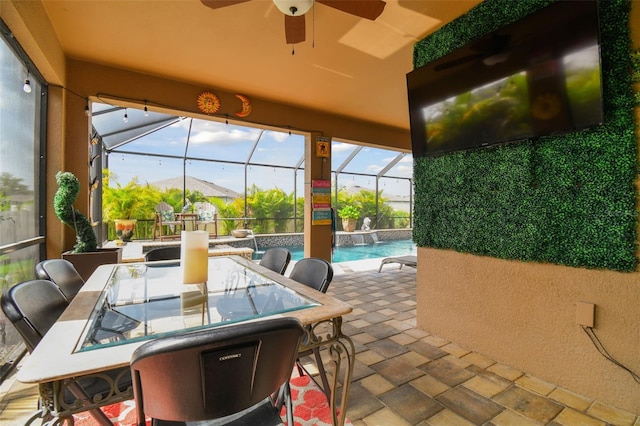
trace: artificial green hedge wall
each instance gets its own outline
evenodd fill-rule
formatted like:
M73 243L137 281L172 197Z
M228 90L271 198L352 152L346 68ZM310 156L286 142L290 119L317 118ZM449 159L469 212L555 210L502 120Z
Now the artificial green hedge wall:
M630 0L609 0L600 2L600 8L605 125L571 134L533 139L493 148L415 159L414 174L416 199L415 206L414 241L421 247L433 247L501 258L553 263L579 267L632 271L637 270L637 196L634 184L637 173L637 143L633 113L634 97L630 78L631 60L628 22L631 4ZM414 50L414 67L419 67L479 37L551 3L547 0L486 0L466 14L417 44Z

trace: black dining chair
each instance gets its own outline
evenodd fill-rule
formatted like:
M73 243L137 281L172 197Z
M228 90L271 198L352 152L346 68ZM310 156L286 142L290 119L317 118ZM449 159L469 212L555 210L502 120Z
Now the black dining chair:
M6 317L14 326L22 338L28 351L32 352L53 325L68 306L69 302L56 284L48 280L37 279L19 283L5 291L0 298L0 305ZM130 373L126 367L106 372L107 380L95 378L79 378L69 383L67 389L62 397L64 404L69 407L76 405L76 412L87 411L82 409L82 404L76 404L76 400L85 400L96 401L104 399L115 391L110 384L115 383L121 393L131 386L131 380ZM108 419L100 409L95 408L88 410L90 414L100 422Z
M44 260L36 264L35 271L37 278L50 281L54 283L69 303L75 297L85 283L81 276L72 263L64 259L57 258ZM108 310L99 318L100 326L96 327L98 331L94 338L98 340L111 338L116 340L120 339L123 333L136 328L140 322L121 313L113 310Z
M333 277L333 268L329 262L320 258L305 258L296 262L289 276L292 279L325 294L328 289ZM301 352L296 362L297 369L300 375L306 374L311 376L302 364L299 358L313 354L322 383L322 387L329 401L331 393L319 348L313 348L313 349Z
M333 277L333 270L331 264L324 259L311 257L302 259L296 262L289 276L292 279L325 294Z
M274 247L266 250L260 260L259 265L278 273L282 275L286 270L290 262L291 258L291 253L288 249L280 247Z
M176 425L172 422L196 422L217 419L215 424L243 425L281 425L280 408L286 405L287 425L293 425L293 410L289 387L289 380L303 333L303 326L296 318L282 317L160 338L144 344L135 350L131 359L131 367L138 425L143 426L147 416L152 418L152 425Z
M167 247L160 247L153 249L149 250L145 255L145 261L154 261L169 260L180 259L181 250L181 246L169 246Z
M43 260L36 264L35 271L37 279L49 280L55 283L68 301L73 299L85 283L84 281L72 263L64 259L60 259L56 258Z
M17 284L4 292L1 298L1 305L6 318L10 320L21 336L29 352L33 350L68 306L69 302L64 295L55 284L48 280L32 280Z

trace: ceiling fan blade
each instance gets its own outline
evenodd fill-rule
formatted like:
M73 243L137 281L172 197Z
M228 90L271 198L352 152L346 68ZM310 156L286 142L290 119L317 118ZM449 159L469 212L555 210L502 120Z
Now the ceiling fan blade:
M296 16L284 15L285 21L285 32L286 40L287 44L294 44L305 41L306 32L305 27L305 15Z
M386 4L384 0L316 0L320 3L359 17L374 20L383 12Z
M204 5L213 9L216 9L224 7L242 3L250 0L201 0L201 1Z

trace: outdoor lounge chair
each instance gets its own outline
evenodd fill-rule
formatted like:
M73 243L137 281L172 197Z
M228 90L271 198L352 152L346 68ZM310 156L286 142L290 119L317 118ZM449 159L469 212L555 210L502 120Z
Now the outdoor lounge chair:
M176 233L177 227L182 225L181 221L176 220L174 210L167 202L161 202L155 206L155 219L153 231L153 241L157 238L162 241L163 239L180 237ZM171 231L165 234L165 230Z
M200 226L203 225L203 230L207 230L209 225L213 225L213 232L209 232L211 238L216 238L218 233L217 218L217 213L216 209L214 205L208 202L195 202L194 205L194 211L198 214L197 225L197 229L200 229Z
M400 263L400 269L405 265L415 268L417 267L417 256L413 255L405 255L407 256L402 256L390 257L384 258L381 262L378 272L381 272L382 266L388 263Z

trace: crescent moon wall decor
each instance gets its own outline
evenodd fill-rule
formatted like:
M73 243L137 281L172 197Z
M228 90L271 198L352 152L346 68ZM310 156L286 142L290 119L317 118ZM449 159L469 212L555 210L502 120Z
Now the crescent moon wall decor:
M198 108L203 112L208 114L212 114L217 112L220 107L220 102L217 96L211 92L203 91L198 97L197 102Z
M242 107L241 111L236 112L235 115L239 117L246 117L251 113L252 109L252 107L249 99L247 96L239 94L234 95L242 101Z

